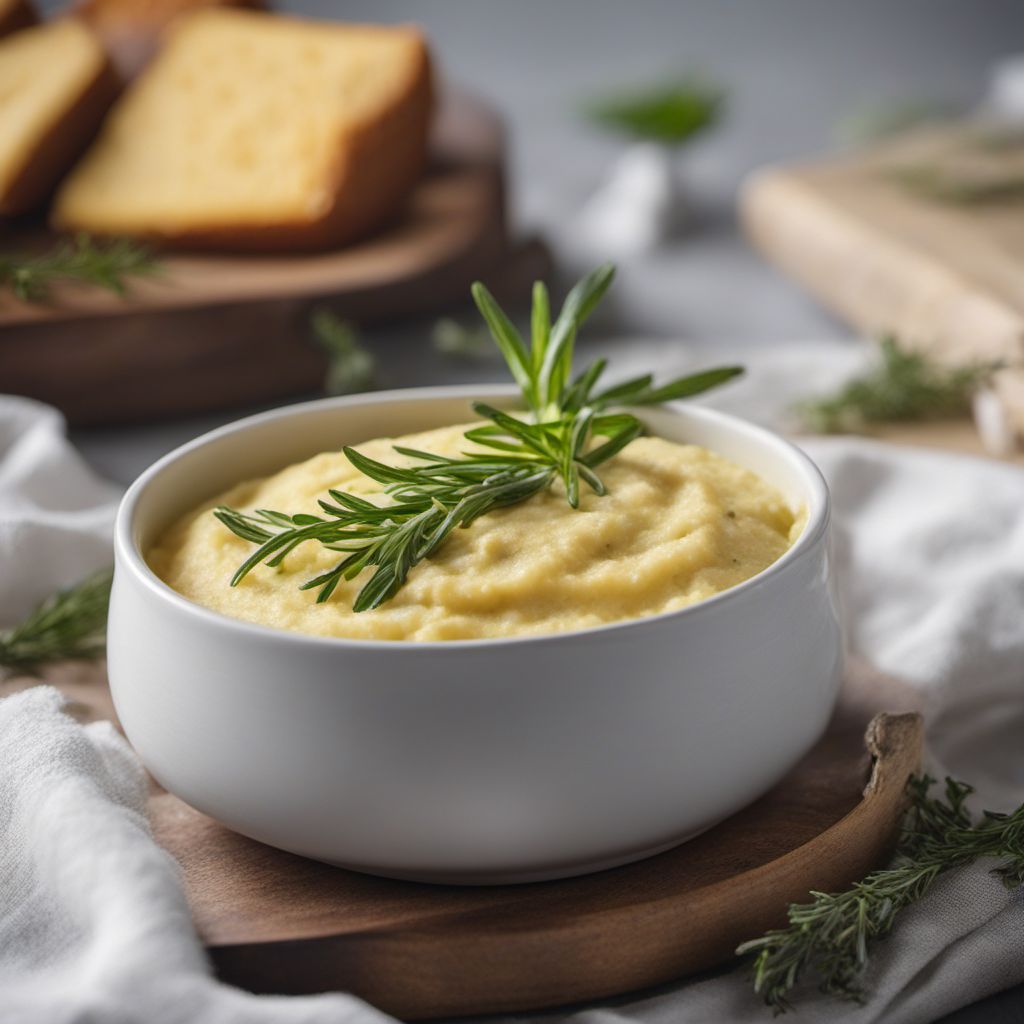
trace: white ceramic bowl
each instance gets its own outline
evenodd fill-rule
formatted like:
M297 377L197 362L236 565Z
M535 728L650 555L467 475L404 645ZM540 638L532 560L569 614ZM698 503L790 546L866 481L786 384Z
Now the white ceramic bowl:
M163 458L136 481L123 500L116 527L116 569L109 624L109 674L118 713L129 738L154 776L172 793L238 831L278 847L367 872L428 881L491 883L544 879L593 871L653 854L700 832L752 801L778 781L821 735L834 704L841 674L841 639L829 576L829 499L823 479L810 461L787 441L735 418L690 405L641 411L650 431L671 440L701 444L757 472L809 511L805 532L780 560L744 584L688 609L616 625L536 638L438 642L385 642L316 638L244 623L194 605L165 585L148 569L142 554L176 517L242 479L264 475L325 449L465 421L472 397L509 404L509 389L452 387L400 391L309 403L254 416L205 435Z

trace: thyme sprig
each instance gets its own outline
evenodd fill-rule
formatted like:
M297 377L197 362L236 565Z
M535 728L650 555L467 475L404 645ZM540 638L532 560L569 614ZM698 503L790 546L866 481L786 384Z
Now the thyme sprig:
M947 367L937 364L925 354L901 348L892 337L881 340L879 365L862 376L851 380L834 394L798 404L795 410L807 428L817 433L857 433L876 423L917 421L953 417L969 412L972 394L1001 367L996 363L974 363L956 367Z
M122 296L126 291L126 277L154 274L159 264L148 249L128 240L118 239L99 244L85 234L79 234L73 239L63 241L49 251L36 255L12 254L0 255L0 287L8 287L20 300L38 303L48 301L53 284L63 279L97 286Z
M656 385L648 373L600 391L596 389L607 363L599 359L576 377L571 374L576 334L609 288L615 269L607 264L586 276L570 291L557 318L552 322L547 288L539 282L534 286L530 345L482 284L473 285L472 295L523 396L525 415L515 415L478 401L471 407L486 423L465 431L465 440L475 447L456 459L395 445L396 453L414 461L408 466L387 465L346 446L342 451L356 469L382 486L383 504L333 488L319 504L322 515L261 510L246 512L221 505L213 513L234 535L259 546L236 570L230 584L235 587L260 564L278 568L296 547L311 540L344 555L332 568L300 585L302 590L317 590L317 603L328 601L342 580L352 580L366 569L374 570L352 604L357 613L378 607L401 589L413 567L433 555L455 527L465 527L494 509L524 501L560 481L570 507L578 508L583 486L602 496L607 490L596 470L643 432L641 421L620 407L655 404L693 395L723 383L742 371L736 367L722 367Z
M934 780L927 776L912 778L908 784L911 807L904 823L892 866L870 874L843 893L811 892L812 902L789 905L787 926L739 946L738 955L753 955L754 988L777 1013L790 1008L789 996L809 973L816 976L821 992L860 1002L866 995L861 981L868 962L870 943L890 933L900 912L923 897L942 873L987 857L1003 861L993 871L1010 890L1024 886L1024 804L1009 815L986 811L979 822L973 823L965 802L973 790L969 785L946 777L944 799L928 795Z
M0 632L0 667L12 671L35 673L43 664L63 660L92 660L102 656L105 650L105 635L112 574L112 570L106 569L93 574L74 586L51 596L42 602L23 622L11 629Z

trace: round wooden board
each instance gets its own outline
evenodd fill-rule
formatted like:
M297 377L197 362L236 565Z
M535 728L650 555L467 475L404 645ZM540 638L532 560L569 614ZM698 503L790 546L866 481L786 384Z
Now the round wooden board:
M841 890L885 860L894 841L905 802L905 782L919 764L923 729L915 692L854 662L849 668L837 714L823 740L783 782L751 806L700 837L656 857L586 877L520 886L465 888L414 884L357 874L284 853L231 832L165 792L153 792L149 810L155 837L180 862L196 925L220 978L253 991L279 993L350 991L400 1018L411 1019L528 1010L605 998L680 978L728 961L738 944L784 922L787 903L806 900L809 890ZM115 719L103 668L78 663L49 669L45 678L71 698L71 711L83 720ZM40 682L34 677L0 680L0 696Z
M700 837L669 852L632 865L570 880L518 886L467 888L422 885L360 875L284 853L235 834L165 793L152 798L151 817L156 838L181 862L198 930L221 978L257 992L296 993L342 990L354 992L386 1011L407 1019L525 1010L606 997L664 982L729 960L737 944L783 922L787 903L806 899L809 889L840 889L881 863L892 845L904 803L905 782L919 764L922 727L917 713L873 716L880 708L899 713L915 707L907 690L855 665L849 675L841 708L826 737L782 783L755 804Z
M481 276L505 292L526 290L533 277L547 273L547 255L540 245L512 246L507 235L504 211L504 143L501 122L491 109L462 93L446 94L435 125L431 165L396 223L364 241L336 251L282 256L164 253L159 275L133 280L124 299L99 289L70 285L55 288L50 304L29 304L0 293L0 383L2 390L54 403L77 425L143 420L254 404L321 389L327 358L310 340L309 312L323 306L360 325L431 313L465 300L471 281ZM47 248L57 241L44 230L30 227L3 239L3 251Z

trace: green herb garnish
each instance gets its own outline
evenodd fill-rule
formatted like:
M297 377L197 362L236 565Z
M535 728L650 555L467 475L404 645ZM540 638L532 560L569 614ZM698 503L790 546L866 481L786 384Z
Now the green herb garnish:
M126 294L126 277L153 274L158 268L158 263L147 248L127 240L115 240L105 243L96 243L88 235L80 234L73 240L65 240L48 252L37 255L12 254L0 255L0 287L7 286L20 300L38 303L48 301L53 283L64 280L94 285L120 295Z
M13 671L35 673L42 664L63 660L91 660L102 656L105 650L105 634L112 575L109 569L92 574L80 583L45 600L18 626L0 633L0 666Z
M359 343L358 333L354 325L340 319L327 309L319 308L312 313L311 326L314 340L328 355L328 368L324 384L325 391L330 394L348 394L367 390L373 385L376 373L376 363L373 355Z
M493 345L485 324L469 328L449 316L436 320L431 332L432 345L435 351L443 355L463 359L478 359L493 354Z
M586 108L587 115L598 124L638 139L657 142L671 146L680 146L717 122L724 106L724 94L717 88L697 80L691 79L637 92L628 93L596 101Z
M843 386L835 395L799 403L795 410L807 428L818 433L858 433L874 423L903 422L955 417L969 412L972 394L1000 368L1000 364L973 364L950 368L936 364L923 353L901 349L891 337L881 340L881 362L877 368Z
M606 490L596 470L644 431L640 420L616 407L656 404L693 395L723 383L742 371L734 366L714 369L655 387L649 374L601 391L594 390L607 362L598 360L573 379L572 366L576 333L610 286L615 268L606 264L583 279L571 290L556 321L551 322L547 289L539 281L534 287L530 346L482 284L473 285L472 295L522 393L527 412L524 419L480 402L473 403L473 410L489 423L466 431L465 438L477 448L453 459L395 445L396 452L416 461L410 467L387 466L345 446L344 455L362 473L381 484L389 503L381 505L336 489L318 503L324 515L290 514L263 509L248 513L222 506L212 513L236 535L259 546L231 577L233 587L261 563L277 568L298 545L311 540L343 555L332 569L302 584L301 589L318 591L317 603L327 601L339 584L372 567L374 571L352 605L357 613L380 606L400 589L412 568L435 552L455 527L469 527L475 519L495 509L524 501L560 481L570 506L578 508L582 485L602 496Z
M964 805L973 788L947 777L944 800L928 796L933 780L926 776L909 780L911 807L903 827L892 866L872 873L843 893L812 892L810 903L789 905L789 926L739 946L739 955L753 954L754 988L777 1013L789 1009L789 996L808 972L816 976L821 992L847 999L861 1000L865 994L860 983L868 961L869 943L890 933L899 912L922 898L942 872L988 857L1004 861L993 871L1010 890L1024 886L1024 804L1011 814L985 813L976 825Z
M900 164L886 168L886 174L890 179L923 198L951 205L968 206L1017 202L1024 198L1024 169L1021 164L1021 157L1024 153L1024 134L1019 127L982 124L971 125L967 132L962 134L956 147L935 156L930 162Z
M973 177L959 175L938 167L926 166L908 166L892 169L889 173L890 178L916 194L928 199L953 205L976 206L992 203L1016 202L1024 198L1024 174L1015 172Z

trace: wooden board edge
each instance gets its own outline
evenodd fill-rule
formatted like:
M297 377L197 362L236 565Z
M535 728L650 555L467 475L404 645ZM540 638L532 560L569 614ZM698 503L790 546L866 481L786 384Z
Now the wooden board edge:
M840 890L882 862L893 848L905 805L907 780L920 764L923 730L920 714L879 714L871 722L864 740L872 763L861 803L827 830L779 859L728 880L690 892L683 906L665 898L569 919L556 935L560 950L552 951L552 931L496 930L487 912L460 916L460 936L454 942L443 921L411 933L391 934L383 929L343 935L242 945L211 945L207 950L221 978L260 992L295 993L318 991L317 979L330 975L338 987L350 991L386 1012L408 1020L535 1010L614 996L664 983L729 961L739 943L784 922L786 905L805 900L810 889ZM747 894L748 912L739 928L735 916L722 910L727 890L739 886Z

